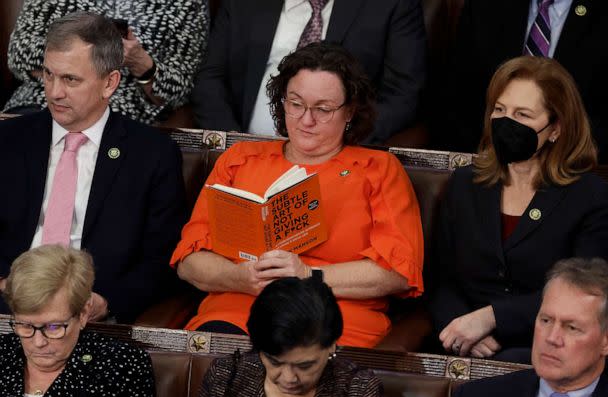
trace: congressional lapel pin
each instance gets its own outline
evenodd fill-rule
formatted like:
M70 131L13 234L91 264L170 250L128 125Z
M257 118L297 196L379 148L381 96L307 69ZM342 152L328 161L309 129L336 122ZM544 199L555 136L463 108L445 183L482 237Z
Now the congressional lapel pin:
M534 208L529 211L529 216L531 219L536 221L540 219L542 215L541 211L539 209L535 208Z
M345 177L349 175L350 173L350 171L348 170L344 170L340 172L340 176Z
M585 16L587 12L587 8L583 5L579 5L575 7L575 14L578 16Z
M81 360L83 363L87 363L91 361L92 361L92 355L88 354L84 354L81 358Z
M108 150L108 157L112 159L117 159L120 155L120 151L118 148L114 147Z

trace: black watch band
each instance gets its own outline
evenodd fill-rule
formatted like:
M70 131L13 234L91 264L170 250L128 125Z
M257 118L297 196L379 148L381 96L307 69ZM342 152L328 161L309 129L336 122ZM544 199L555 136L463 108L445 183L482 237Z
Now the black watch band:
M322 269L318 268L312 268L312 274L311 276L312 278L317 280L318 281L323 282L324 278L324 277Z

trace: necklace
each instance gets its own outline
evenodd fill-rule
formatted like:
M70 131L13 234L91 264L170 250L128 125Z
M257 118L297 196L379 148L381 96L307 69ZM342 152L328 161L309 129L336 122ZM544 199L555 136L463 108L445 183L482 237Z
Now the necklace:
M39 389L37 389L35 390L33 395L36 396L43 396L44 394L45 393L41 390Z

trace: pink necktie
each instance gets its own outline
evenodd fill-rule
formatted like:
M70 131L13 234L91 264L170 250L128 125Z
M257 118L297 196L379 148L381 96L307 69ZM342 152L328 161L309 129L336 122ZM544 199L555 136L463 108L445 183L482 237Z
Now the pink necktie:
M80 132L70 132L65 136L64 143L64 150L61 156L54 175L51 193L44 219L42 238L42 244L61 244L69 247L71 228L74 210L76 187L78 172L76 156L79 148L83 144L89 139Z

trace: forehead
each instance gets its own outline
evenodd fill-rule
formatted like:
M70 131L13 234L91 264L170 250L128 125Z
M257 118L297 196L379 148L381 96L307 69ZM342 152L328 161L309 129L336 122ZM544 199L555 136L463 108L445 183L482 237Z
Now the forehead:
M318 359L323 353L326 349L323 349L318 343L313 345L304 347L300 346L287 351L280 355L272 357L284 363L298 363L306 361L313 361Z
M93 70L93 65L91 56L93 45L85 42L78 38L74 38L63 48L56 49L52 48L48 48L45 52L44 63L45 67L56 73L61 72L69 72L70 70L87 71Z
M305 99L309 99L318 101L323 100L334 100L340 102L344 100L344 88L341 80L339 76L332 72L306 69L302 69L294 76L289 81L287 87L287 94L296 94Z
M603 307L604 299L602 296L591 294L579 288L564 280L557 278L549 282L546 288L541 307L539 312L566 321L597 322L599 325L598 316Z
M49 300L47 304L43 306L40 310L35 313L25 314L15 314L15 320L34 324L41 324L51 322L55 322L64 321L73 314L70 311L66 287L63 287Z
M515 107L525 107L533 109L544 108L544 103L543 94L541 89L533 80L517 79L512 79L507 85L501 94L498 96L497 101L505 105Z

